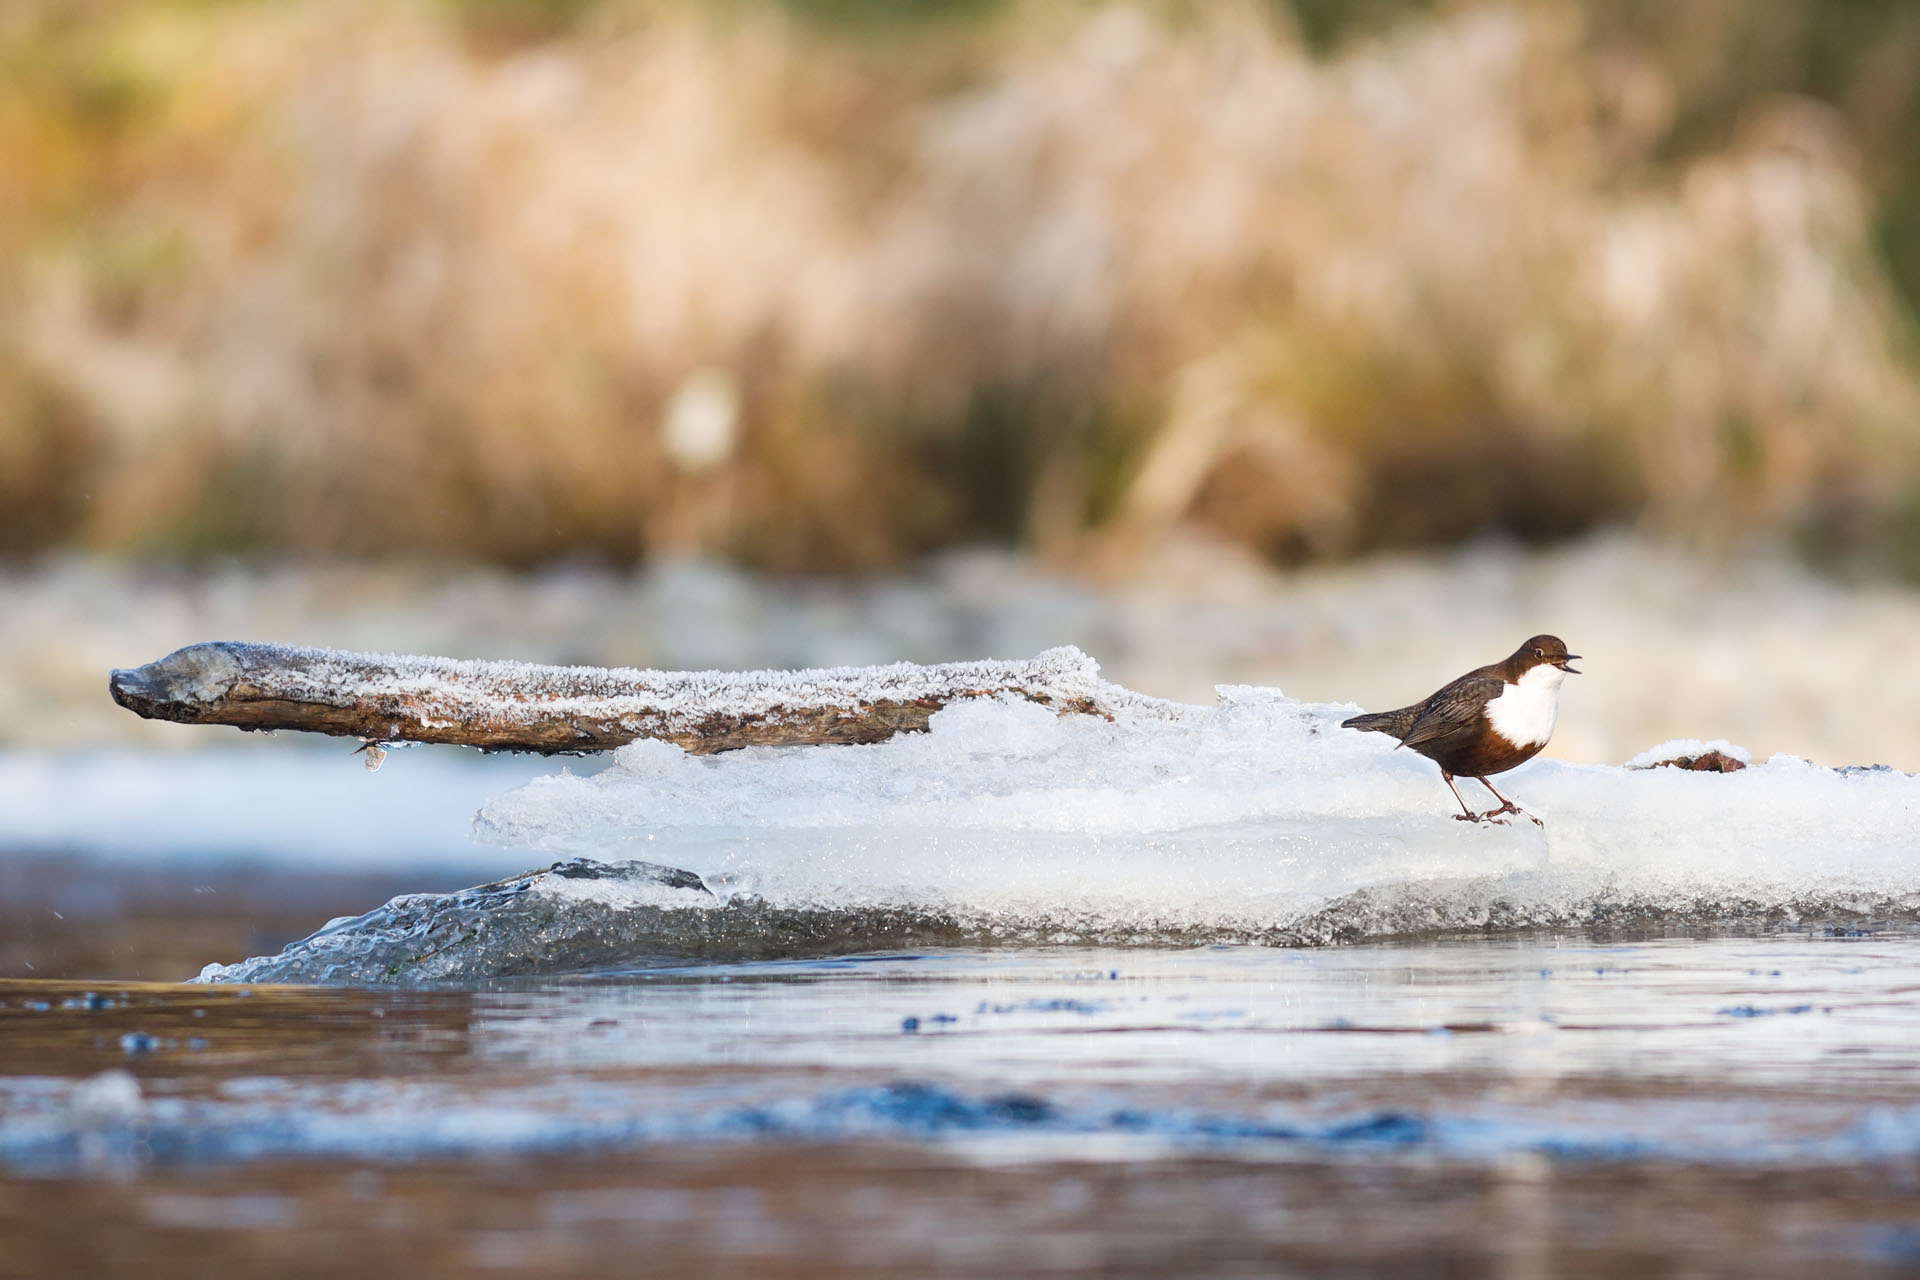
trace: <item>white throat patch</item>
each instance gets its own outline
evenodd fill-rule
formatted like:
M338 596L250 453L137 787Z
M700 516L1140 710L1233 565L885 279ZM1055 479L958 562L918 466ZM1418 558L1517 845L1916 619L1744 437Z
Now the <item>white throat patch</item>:
M1516 683L1506 685L1502 693L1487 703L1486 712L1493 729L1519 747L1544 745L1549 739L1556 725L1558 693L1567 673L1552 665L1540 665L1531 669Z

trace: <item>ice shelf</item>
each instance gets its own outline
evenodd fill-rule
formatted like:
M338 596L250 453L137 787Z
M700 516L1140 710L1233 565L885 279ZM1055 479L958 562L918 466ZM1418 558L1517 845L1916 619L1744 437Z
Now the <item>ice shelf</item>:
M454 981L650 964L671 958L741 958L959 943L1314 944L1445 930L1915 918L1920 911L1920 779L1891 769L1823 769L1784 755L1726 774L1535 761L1500 781L1545 826L1461 824L1434 765L1384 736L1340 729L1352 706L1302 703L1270 688L1223 687L1216 707L1159 705L1114 717L1062 716L1019 698L976 698L935 713L926 733L869 745L689 754L665 742L634 742L592 777L558 772L490 800L474 822L481 840L545 852L563 865L445 899L406 898L265 958L207 970L212 981Z

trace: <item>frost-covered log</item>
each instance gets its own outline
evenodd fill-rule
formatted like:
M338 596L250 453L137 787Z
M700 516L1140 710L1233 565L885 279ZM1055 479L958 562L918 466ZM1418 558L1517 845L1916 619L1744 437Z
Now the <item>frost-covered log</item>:
M930 715L953 700L1000 695L1020 697L1064 712L1110 716L1122 707L1151 701L1100 679L1096 662L1071 646L1049 650L1030 660L787 671L681 673L386 655L236 642L209 642L186 647L143 667L111 672L113 700L145 718L259 730L301 730L363 739L371 743L422 742L544 753L605 751L641 738L663 739L698 754L751 746L867 743L926 728Z

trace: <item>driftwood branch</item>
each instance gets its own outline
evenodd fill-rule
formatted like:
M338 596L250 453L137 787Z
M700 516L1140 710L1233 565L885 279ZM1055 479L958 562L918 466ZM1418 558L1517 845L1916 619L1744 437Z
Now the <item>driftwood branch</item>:
M1112 716L1118 708L1161 705L1100 679L1095 662L1074 648L1051 649L1032 660L783 672L683 673L408 657L234 642L191 645L143 667L111 672L110 689L115 702L146 718L256 730L297 730L364 739L370 743L420 742L546 753L604 751L644 737L669 741L697 754L751 746L866 743L925 728L932 714L951 701L986 696L1016 696L1069 713Z

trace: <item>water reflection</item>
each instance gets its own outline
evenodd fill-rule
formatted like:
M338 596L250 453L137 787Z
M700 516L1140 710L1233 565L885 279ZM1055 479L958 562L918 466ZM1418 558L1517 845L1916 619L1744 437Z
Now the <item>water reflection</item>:
M1503 1075L1881 1088L1906 1081L1920 1062L1911 1037L1920 1002L1920 937L1899 934L1847 937L1784 934L1758 938L1660 939L1614 944L1559 938L1489 939L1307 951L1227 947L1178 952L1082 950L954 953L687 969L475 997L471 1051L489 1062L535 1065L692 1066L730 1063L986 1075L1008 1084L1176 1079L1335 1079L1378 1073L1477 1071Z

